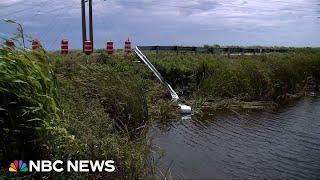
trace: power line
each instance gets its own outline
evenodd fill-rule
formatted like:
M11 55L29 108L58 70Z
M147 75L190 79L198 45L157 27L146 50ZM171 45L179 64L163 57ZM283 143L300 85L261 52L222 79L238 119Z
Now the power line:
M5 9L13 7L16 7L17 6L17 3L13 3L15 4L12 4L4 6L5 5L1 6L2 8L0 9ZM18 5L31 6L35 5L33 4L26 4L27 1L25 1L18 4Z
M33 9L38 8L46 6L49 1L50 0L47 0L43 3L39 4L39 6L34 6L36 7L30 8L20 9L20 10L8 13L4 15L0 15L1 16L9 16L13 14L14 15L15 15L28 10L35 10Z
M114 23L113 24L112 18L111 18L108 16L105 17L109 19L106 19L109 21L107 22L111 24L111 26L115 27L116 32L116 34L119 30ZM99 10L103 10L102 6L97 6L101 9ZM104 19L102 16L102 25L103 23L103 19ZM101 16L99 14L98 12L98 16Z
M60 8L52 9L49 11L44 11L46 12L39 10L38 10L36 14L35 14L30 17L26 17L21 20L23 20L27 18L29 18L29 21L33 21L35 17L40 16L38 15L45 14L43 13L49 14L55 11L65 9L65 7L58 7Z
M73 23L68 23L68 24L62 32L58 35L54 41L50 44L49 48L50 50L55 43L56 43L59 38L61 38L61 37L67 30L68 29L69 29L72 24Z
M48 35L54 28L57 24L58 23L57 18L61 16L59 15L62 15L63 11L61 11L62 9L69 8L73 8L74 4L73 4L70 6L61 8L59 12L54 18L51 22L55 22L50 24L54 24L48 28L47 31L44 32L46 32L45 35L41 35L40 39L44 39L42 38L46 39Z
M151 3L151 7L155 8L153 7L158 6L166 7L179 8L186 9L197 10L204 10L203 8L199 8L195 7L187 6L171 5L167 4L161 4L161 0L160 3L152 4ZM132 7L139 8L141 7L137 4L139 3L134 2L130 2L126 1L117 0L117 2L121 2L127 4L125 5L130 5ZM154 2L160 2L158 1L151 1ZM102 2L106 2L105 0Z
M56 43L59 38L61 38L62 34L63 34L69 29L72 24L73 23L68 23L67 25L56 38L50 45L49 48L50 50L55 43ZM72 4L70 8L74 8L74 4Z
M112 17L111 17L107 15L105 16L107 19L108 23L112 24L110 25L113 26L117 34L118 33L120 32L118 25L117 27L115 22L114 24ZM104 10L103 9L103 7L105 4L104 2L101 7L100 5L100 9Z

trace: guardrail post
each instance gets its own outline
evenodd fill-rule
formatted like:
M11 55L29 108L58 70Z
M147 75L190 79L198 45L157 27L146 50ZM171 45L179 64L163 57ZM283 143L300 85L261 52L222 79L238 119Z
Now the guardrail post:
M156 54L160 53L159 52L159 46L156 46Z
M228 59L229 57L230 59L230 48L227 48Z

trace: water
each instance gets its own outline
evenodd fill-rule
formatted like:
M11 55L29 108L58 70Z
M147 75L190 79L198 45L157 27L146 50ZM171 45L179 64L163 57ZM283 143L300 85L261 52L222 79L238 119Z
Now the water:
M276 112L262 112L246 115L236 115L210 116L199 118L186 118L172 122L168 125L160 124L155 125L148 133L153 139L154 146L158 146L165 152L162 158L159 162L159 166L163 173L170 172L166 170L169 168L172 175L176 179L180 178L195 179L193 178L230 179L316 179L320 179L320 98L314 97L310 97L300 101L291 107L287 107Z

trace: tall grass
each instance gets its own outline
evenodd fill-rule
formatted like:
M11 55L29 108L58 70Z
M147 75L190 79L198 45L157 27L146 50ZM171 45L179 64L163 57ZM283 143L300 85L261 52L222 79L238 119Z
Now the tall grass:
M1 137L1 144L8 145L3 148L1 153L2 159L6 162L11 159L18 156L26 157L33 156L32 154L17 154L17 148L10 148L15 146L14 143L20 148L24 148L24 143L31 148L33 143L26 144L26 141L30 140L29 136L32 137L39 135L37 131L33 131L36 127L40 127L40 130L48 127L58 121L59 121L57 101L56 102L57 92L55 79L48 64L43 63L44 57L40 54L34 54L23 51L14 51L1 47L0 48L0 112L1 122L0 120L1 129L3 133ZM11 151L12 149L14 153L7 153ZM23 136L20 134L26 134Z
M44 55L40 53L33 53L22 50L11 50L0 46L0 124L1 132L0 141L1 146L0 151L0 157L2 166L9 164L13 159L33 159L52 158L56 151L64 151L65 149L61 145L72 147L73 140L68 132L60 124L60 112L57 97L57 88L54 74ZM15 176L11 174L10 177Z
M77 52L73 52L66 56L61 56L54 53L49 55L50 59L53 63L58 82L59 96L61 107L64 111L62 118L65 122L65 128L79 141L81 152L72 158L79 159L113 159L116 163L117 171L113 174L102 175L104 177L120 177L126 179L133 179L146 176L146 171L145 158L149 150L148 145L143 135L136 136L137 128L144 126L147 122L148 115L146 97L143 89L145 81L138 74L133 72L138 70L132 62L133 56L124 57L123 55L109 57L103 54L96 54L89 56L82 56ZM88 175L88 177L98 177L102 174Z
M60 56L55 53L47 55L42 53L30 52L23 50L11 50L1 46L0 51L0 109L1 143L0 154L1 164L9 164L14 159L51 159L74 160L79 159L102 160L111 159L115 161L116 171L108 174L98 173L89 174L77 173L57 174L53 173L45 174L32 174L33 179L45 176L52 179L57 179L70 177L79 179L94 178L117 178L134 179L147 176L146 171L145 158L149 149L144 136L136 136L132 133L137 128L145 124L147 119L146 99L142 88L144 81L139 77L128 72L128 68L134 70L132 62L127 61L112 61L105 55L84 57L75 52L67 56ZM17 174L7 174L5 169L2 173L9 177L17 177ZM134 57L126 56L130 59Z
M60 84L62 94L61 95L62 100L66 100L73 99L79 95L79 101L83 99L88 100L97 99L98 101L108 114L110 118L116 121L123 128L130 128L140 126L144 123L147 118L147 107L145 94L142 88L144 86L143 81L140 77L130 74L126 69L131 67L129 65L130 61L126 60L126 62L121 63L119 59L115 60L110 59L106 60L107 56L101 55L96 56L86 57L81 57L75 60L70 60L65 61L58 59L54 60L56 64L55 65L56 70ZM132 63L131 66L135 66ZM74 92L70 94L73 90Z
M319 83L320 77L320 49L306 49L295 49L287 53L280 54L276 53L267 54L260 56L236 56L229 58L223 56L207 54L200 54L196 55L191 53L183 53L179 54L171 53L164 53L158 54L150 53L148 54L154 62L156 66L159 70L176 88L180 89L180 94L195 95L199 98L213 99L216 98L236 98L242 100L275 100L284 94L289 93L293 94L302 91L308 77L313 79Z

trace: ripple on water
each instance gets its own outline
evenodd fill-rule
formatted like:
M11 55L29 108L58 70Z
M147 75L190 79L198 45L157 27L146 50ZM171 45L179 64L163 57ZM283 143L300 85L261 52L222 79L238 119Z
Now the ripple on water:
M170 162L174 162L171 167L171 171L175 177L182 174L186 177L191 178L202 178L207 177L229 179L239 178L254 179L260 178L277 179L289 178L302 179L316 179L320 177L320 98L306 98L293 106L276 112L265 112L257 114L235 116L231 115L206 119L202 118L184 119L172 124L168 131L162 131L156 128L151 129L154 138L154 143L165 150L165 154L162 160L164 167Z

